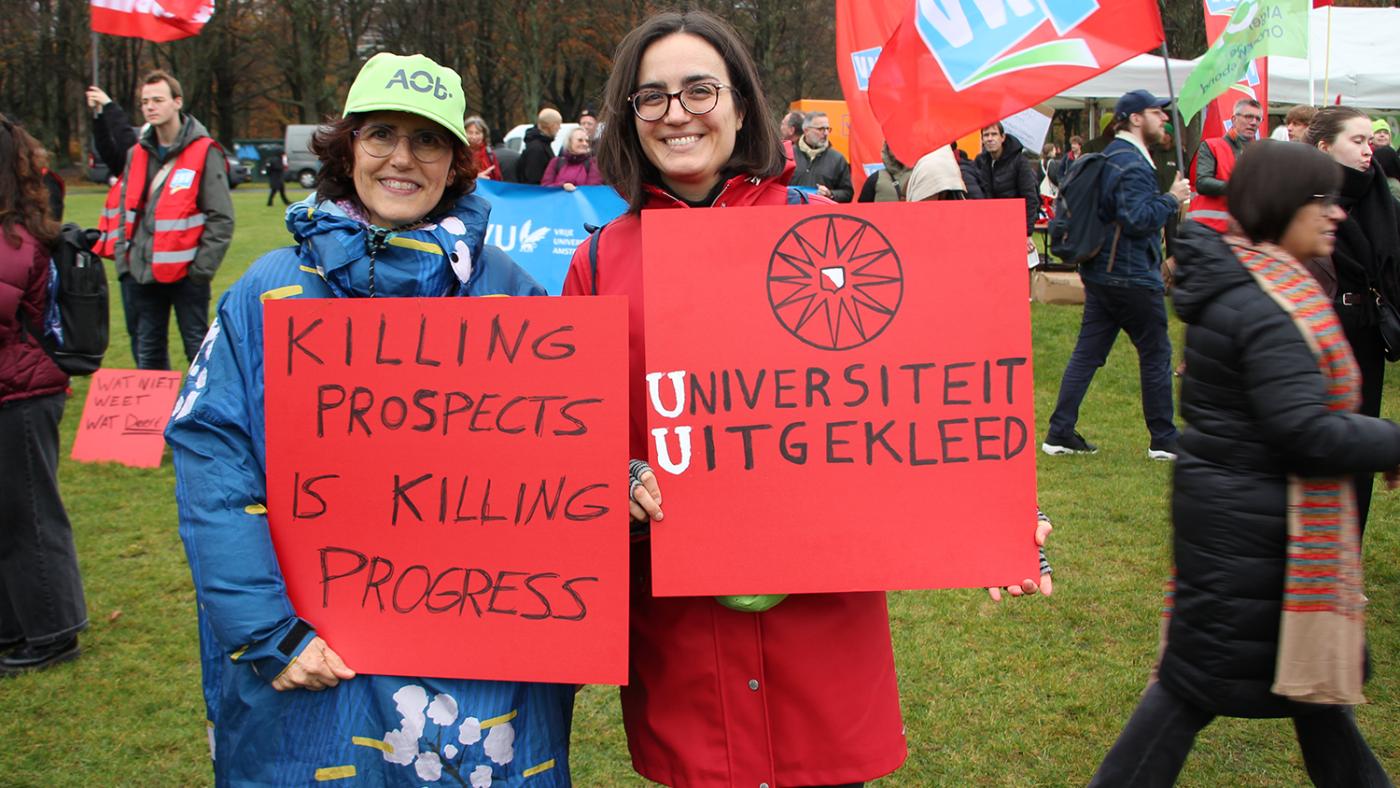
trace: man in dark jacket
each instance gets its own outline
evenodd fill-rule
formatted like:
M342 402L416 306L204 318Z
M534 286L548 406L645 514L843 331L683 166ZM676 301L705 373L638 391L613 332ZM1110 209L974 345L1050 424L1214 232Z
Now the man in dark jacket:
M1175 460L1178 432L1173 419L1170 341L1168 337L1161 266L1162 229L1189 194L1189 185L1179 174L1168 193L1160 193L1148 146L1160 144L1167 116L1161 109L1170 102L1138 89L1122 96L1115 108L1116 139L1105 148L1106 160L1100 176L1099 214L1108 226L1106 241L1098 256L1079 268L1085 289L1085 305L1079 338L1062 379L1057 402L1042 449L1047 455L1094 453L1098 450L1075 431L1081 403L1097 369L1103 366L1120 330L1127 332L1138 352L1144 416L1151 438L1147 456L1156 460Z
M854 195L849 164L842 154L830 146L829 137L832 128L828 116L821 112L814 112L807 115L803 123L803 134L795 146L795 171L790 183L794 186L814 187L821 196L828 197L837 202L850 203Z
M517 165L517 182L539 185L547 167L554 156L552 143L562 123L562 117L556 109L546 108L539 111L536 125L525 132L524 147Z
M1260 102L1245 97L1235 103L1231 129L1221 138L1202 139L1191 165L1192 179L1197 196L1193 201L1187 218L1200 222L1222 233L1227 230L1228 208L1225 196L1230 174L1239 155L1247 144L1253 141L1264 116Z
M1002 124L998 122L984 128L981 133L982 151L974 160L988 198L1019 198L1025 201L1025 234L1028 253L1035 251L1032 235L1039 209L1039 183L1032 164L1024 155L1024 147L1017 137L1006 135Z

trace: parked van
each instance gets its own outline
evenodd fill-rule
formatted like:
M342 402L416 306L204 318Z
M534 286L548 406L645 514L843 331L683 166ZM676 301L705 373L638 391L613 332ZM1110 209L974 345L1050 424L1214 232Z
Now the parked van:
M310 189L314 187L316 176L322 164L310 150L310 141L318 126L311 124L286 126L284 140L284 149L287 159L286 180L296 180L304 188Z

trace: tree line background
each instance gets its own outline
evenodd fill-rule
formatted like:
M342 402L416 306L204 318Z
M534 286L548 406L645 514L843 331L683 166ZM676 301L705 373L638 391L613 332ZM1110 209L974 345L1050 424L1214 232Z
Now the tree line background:
M361 64L377 51L420 52L462 74L470 113L483 115L497 138L516 123L531 122L540 107L553 105L570 121L586 106L598 108L616 44L647 15L661 8L704 8L729 20L748 42L761 71L774 116L797 98L840 98L836 66L833 0L698 0L676 3L615 0L218 0L216 13L198 37L165 44L98 35L98 84L139 121L134 107L139 78L152 67L166 68L183 83L185 110L200 119L225 146L237 138L281 138L285 124L318 122L336 111ZM82 92L91 81L92 48L87 0L9 0L0 19L0 111L23 123L66 165L84 153L89 122ZM1201 0L1166 0L1162 10L1172 56L1191 58L1205 50ZM1393 0L1351 0L1337 5L1393 5Z

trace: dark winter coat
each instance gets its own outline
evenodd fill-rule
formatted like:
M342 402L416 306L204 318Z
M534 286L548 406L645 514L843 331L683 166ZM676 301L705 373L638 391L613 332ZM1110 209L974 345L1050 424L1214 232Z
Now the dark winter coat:
M20 225L14 228L21 241L18 250L0 233L0 404L12 401L58 393L66 390L69 380L38 344L27 327L39 328L48 303L49 251L43 247Z
M547 167L554 157L552 145L553 138L544 134L536 125L526 130L524 137L524 145L516 170L517 182L539 185Z
M1277 303L1259 287L1217 232L1187 221L1179 241L1178 276L1173 295L1175 309L1187 326L1181 413L1188 426L1180 439L1174 473L1172 504L1176 582L1175 605L1159 675L1165 689L1214 714L1245 717L1287 716L1309 709L1269 692L1275 673L1285 562L1288 475L1333 476L1390 469L1400 464L1400 426L1387 421L1328 409L1326 381L1301 331Z
M1004 140L1001 157L994 159L988 151L980 152L974 161L982 184L989 198L1022 198L1026 204L1026 217L1025 232L1028 237L1032 234L1040 206L1039 182L1032 164L1024 155L1024 147L1018 138L1008 134Z
M127 156L131 147L137 144L137 130L132 127L129 116L121 106L113 101L105 105L94 119L93 126L93 140L96 153L112 175L119 176L125 169Z
M829 146L814 157L810 157L802 148L800 144L794 144L794 154L795 171L790 185L815 188L818 184L825 185L831 192L831 199L837 202L850 203L854 195L849 162L840 152Z

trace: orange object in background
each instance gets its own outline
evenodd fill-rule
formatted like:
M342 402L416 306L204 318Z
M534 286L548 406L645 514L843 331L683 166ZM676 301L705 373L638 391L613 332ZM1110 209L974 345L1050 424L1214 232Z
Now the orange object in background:
M831 145L850 161L850 138L851 120L846 101L842 100L800 99L790 103L788 111L800 111L804 113L825 112L831 121L832 129L829 139Z

